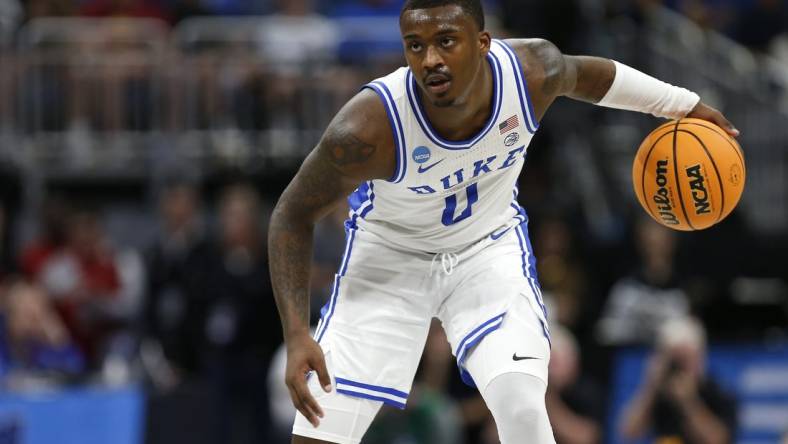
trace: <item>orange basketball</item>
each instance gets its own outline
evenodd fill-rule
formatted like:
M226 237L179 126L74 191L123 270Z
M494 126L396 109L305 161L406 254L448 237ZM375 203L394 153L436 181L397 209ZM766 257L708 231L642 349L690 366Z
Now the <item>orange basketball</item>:
M677 230L690 231L708 228L725 218L736 206L743 191L746 173L742 151L735 139L713 123L701 119L685 118L659 126L647 136L638 149L634 162L632 176L635 193L641 205L652 218L663 225Z

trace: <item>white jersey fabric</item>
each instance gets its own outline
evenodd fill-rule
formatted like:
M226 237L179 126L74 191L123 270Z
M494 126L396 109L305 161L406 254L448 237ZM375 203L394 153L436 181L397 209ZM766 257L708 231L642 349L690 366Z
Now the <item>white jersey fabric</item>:
M513 50L501 40L493 40L487 59L493 74L493 109L484 128L474 137L461 142L445 140L432 129L422 105L418 87L410 69L404 67L364 86L375 91L384 103L393 132L397 153L396 171L390 180L374 180L363 183L349 199L351 225L376 234L394 245L410 250L426 252L456 252L487 236L496 236L525 220L525 213L516 202L516 183L524 162L527 147L538 126L518 59Z

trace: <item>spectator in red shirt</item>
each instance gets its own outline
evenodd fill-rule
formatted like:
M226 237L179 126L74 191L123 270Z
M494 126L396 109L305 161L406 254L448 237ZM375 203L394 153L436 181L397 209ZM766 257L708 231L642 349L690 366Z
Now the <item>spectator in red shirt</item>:
M117 252L111 246L96 213L85 209L74 213L68 222L67 240L63 246L50 254L40 266L37 279L49 292L68 329L87 357L89 364L96 366L100 363L108 339L126 327L134 315L142 287L142 262L138 256L124 252Z
M39 237L30 242L22 251L20 257L20 266L23 273L28 279L36 279L43 265L54 252L62 248L65 243L67 228L66 221L70 218L71 208L62 198L53 197L48 199L44 204L41 211L41 220Z

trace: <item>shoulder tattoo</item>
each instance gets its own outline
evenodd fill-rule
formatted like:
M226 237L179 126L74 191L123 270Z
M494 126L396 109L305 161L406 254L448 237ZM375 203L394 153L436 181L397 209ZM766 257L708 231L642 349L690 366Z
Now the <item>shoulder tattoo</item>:
M368 160L374 153L376 149L375 145L367 143L361 140L349 130L340 126L331 130L325 137L323 142L330 160L334 165L342 167L355 164L361 164Z
M546 40L536 39L530 49L541 62L544 75L541 90L544 94L551 95L555 94L561 87L564 80L565 69L566 69L564 57L560 50L552 43Z

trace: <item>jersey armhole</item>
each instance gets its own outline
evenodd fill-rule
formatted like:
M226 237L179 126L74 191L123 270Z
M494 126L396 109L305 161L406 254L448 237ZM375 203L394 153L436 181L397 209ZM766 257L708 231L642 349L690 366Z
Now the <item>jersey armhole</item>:
M386 85L379 81L374 81L363 86L361 89L367 88L375 92L381 100L385 108L393 135L395 146L395 170L393 176L386 181L396 183L401 182L405 176L407 166L405 140L401 120L392 96Z
M539 127L539 123L536 118L528 87L519 57L512 47L504 41L496 39L494 41L498 43L503 51L505 52L513 67L515 79L522 111L526 119L526 126L529 132L533 134Z

